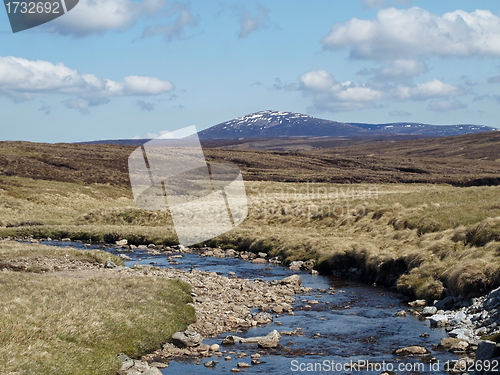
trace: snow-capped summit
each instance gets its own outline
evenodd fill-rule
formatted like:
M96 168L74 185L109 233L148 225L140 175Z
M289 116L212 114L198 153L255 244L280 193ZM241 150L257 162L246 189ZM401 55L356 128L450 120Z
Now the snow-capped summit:
M265 110L234 119L214 126L198 133L201 139L235 139L293 137L342 136L352 136L361 133L366 133L366 130L348 124L316 118L302 114L290 112L280 111Z
M224 122L199 132L200 140L214 140L259 139L305 137L375 137L401 135L410 135L420 137L434 136L433 137L457 135L499 130L493 127L474 125L432 125L417 123L397 123L379 124L345 123L317 118L297 113L282 111L265 110Z

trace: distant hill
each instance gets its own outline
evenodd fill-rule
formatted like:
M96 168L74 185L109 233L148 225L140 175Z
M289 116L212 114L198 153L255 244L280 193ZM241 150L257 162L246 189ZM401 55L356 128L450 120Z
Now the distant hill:
M498 130L492 127L475 125L432 125L416 123L400 123L378 124L350 123L339 122L317 118L297 113L267 110L251 114L216 125L199 132L200 140L237 140L309 137L343 137L347 138L358 137L365 138L400 135L427 137L436 137L468 134Z
M367 140L364 144L339 141L331 148L327 146L333 142L328 138L322 146L300 151L271 151L218 148L204 148L204 153L208 162L233 162L241 168L244 180L358 183L445 183L457 186L500 185L500 133L497 131L449 137L403 140ZM137 146L119 145L48 144L24 142L0 142L0 189L17 183L11 176L89 184L96 183L130 187L128 164L128 158Z
M131 146L139 146L149 141L151 139L119 139L115 140L101 140L95 141L77 142L77 144L99 145L104 144L118 145Z
M321 119L298 113L266 110L251 114L218 124L199 132L199 137L204 147L230 147L235 146L242 149L288 150L292 149L325 148L339 146L338 141L346 142L348 140L355 143L364 143L372 141L410 139L461 135L500 130L493 127L467 124L461 125L433 125L417 123L391 123L383 124L347 123ZM94 145L105 144L140 146L151 139L118 139L81 142L79 144L90 144ZM302 144L304 139L308 139L304 148Z

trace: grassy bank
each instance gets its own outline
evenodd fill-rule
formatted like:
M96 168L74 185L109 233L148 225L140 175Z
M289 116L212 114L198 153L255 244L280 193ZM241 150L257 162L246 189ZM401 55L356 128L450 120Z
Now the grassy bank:
M0 298L2 302L2 312L0 316L0 366L2 374L114 374L120 365L116 353L123 352L134 358L157 349L175 332L183 329L194 320L194 308L185 304L191 300L189 285L183 282L143 276L106 278L100 277L74 278L70 276L61 277L53 273L15 272L3 270L0 274ZM63 257L67 260L75 259L96 264L103 263L111 255L97 251L81 251L73 249L56 249L36 244L20 244L2 240L0 244L0 260L52 257Z
M249 205L249 216L241 226L205 244L255 251L266 251L291 261L311 258L318 259L318 268L325 272L334 271L345 276L356 276L366 281L391 286L396 284L400 291L417 297L431 300L448 294L468 296L482 293L500 285L500 205L498 201L500 186L456 187L448 185L418 184L324 184L261 182L246 182ZM29 189L15 189L17 195L7 192L4 200L10 208L3 211L2 220L9 224L0 229L0 236L31 235L38 237L64 238L111 242L125 237L135 244L159 243L170 245L177 241L169 213L138 210L127 190L107 185L80 185L68 183L12 178L18 185L28 184ZM44 186L52 191L49 195L37 193ZM29 184L37 184L36 190Z

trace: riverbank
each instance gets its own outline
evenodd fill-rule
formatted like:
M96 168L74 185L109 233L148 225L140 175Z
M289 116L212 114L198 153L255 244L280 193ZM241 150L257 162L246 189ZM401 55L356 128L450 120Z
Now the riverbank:
M497 202L500 191L499 186L464 187L424 184L364 184L284 183L251 181L246 183L249 212L247 219L232 231L199 245L266 253L273 257L278 256L286 262L316 259L318 271L345 277L355 277L367 283L393 287L415 299L425 299L429 302L449 296L472 297L482 295L500 285L500 259L497 252L500 247L500 207ZM177 245L177 240L171 218L167 212L138 210L128 190L122 187L94 184L89 186L66 182L33 180L16 177L4 177L4 190L0 191L5 206L0 219L0 237L68 238L75 240L112 243L123 238L135 246L153 243L168 246Z
M129 357L137 358L153 352L171 340L173 333L187 328L204 337L210 337L225 332L232 332L272 322L273 316L263 311L293 315L294 294L310 292L310 288L302 287L299 278L273 282L220 276L213 272L204 272L193 269L189 271L137 265L131 268L117 265L123 263L120 257L97 250L81 250L7 241L0 241L0 283L10 285L9 290L4 289L0 296L3 302L1 342L6 343L0 350L0 362L9 374L14 372L45 374L56 372L67 374L113 374L122 366L115 354L124 352ZM196 351L181 350L152 353L156 361L178 356L202 354ZM250 313L255 309L261 309L261 313ZM30 353L29 360L25 357L27 349ZM148 251L160 251L151 247ZM228 252L229 257L237 254Z
M202 343L203 338L209 338L225 332L234 332L268 324L281 315L293 315L296 308L296 295L313 292L311 288L303 287L297 277L276 281L238 278L232 272L223 277L214 272L201 271L194 268L187 270L158 267L150 264L136 265L130 268L119 266L105 258L113 259L117 264L122 259L127 259L138 251L143 256L163 256L172 265L182 262L183 258L194 252L202 257L231 258L243 260L257 265L272 266L280 262L262 253L258 254L218 248L191 249L187 248L172 248L152 245L134 249L123 241L121 245L109 245L118 256L93 250L81 251L65 248L48 247L36 244L13 244L5 240L0 247L14 247L18 249L15 260L3 257L0 267L19 272L3 271L0 275L7 274L29 275L33 273L43 278L60 278L74 280L116 280L122 282L132 279L145 279L145 285L155 284L152 280L164 279L175 280L189 284L192 301L187 304L195 309L196 321L185 328L197 334L200 339L196 346L186 348L165 344L171 336L165 336L143 356L132 356L144 362L125 361L123 365L132 371L149 366L164 368L172 359L192 357L201 359L214 356L221 357L224 352L218 346L206 345ZM457 340L442 349L468 354L472 359L477 339L476 334L492 333L497 312L477 314L478 308L497 306L486 302L486 298L475 300L473 306L468 306L465 300L443 300L435 308L423 307L424 301L418 301L419 307L408 308L408 312L430 320L432 326L437 315L447 316L447 322L440 321L439 326L450 328L450 335ZM100 254L101 263L93 263L65 256L86 253ZM299 268L313 272L314 261L303 263L298 262L291 265L290 269L300 272ZM308 310L315 307L319 296L304 297L307 304L299 308ZM490 318L490 330L471 329L471 324L484 323L486 317ZM458 307L462 303L462 311L438 311L438 308ZM321 294L343 293L333 289L315 291ZM301 330L281 332L282 335L301 335ZM469 329L468 337L463 337L464 327ZM156 306L149 305L148 309L158 310ZM18 251L26 245L25 253ZM340 309L350 307L348 303ZM102 303L97 298L94 303ZM49 249L55 251L51 255ZM470 316L474 310L476 315ZM38 370L42 375L44 370Z
M190 287L186 282L162 278L144 277L123 268L116 271L106 268L112 264L123 264L120 259L108 253L97 251L84 251L68 248L57 248L35 244L18 243L13 241L0 241L0 297L2 304L0 319L0 367L5 374L30 374L113 375L122 365L116 355L120 351L136 357L152 352L175 332L186 328L195 318L194 308L186 303L191 302Z

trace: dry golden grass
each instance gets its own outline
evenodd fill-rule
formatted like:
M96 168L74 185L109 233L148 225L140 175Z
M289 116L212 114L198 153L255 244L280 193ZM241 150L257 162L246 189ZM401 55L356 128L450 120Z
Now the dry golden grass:
M191 301L189 285L183 282L143 276L112 278L93 277L84 279L58 277L56 273L41 274L9 271L2 271L0 275L0 298L2 302L0 318L0 368L2 374L63 374L88 375L114 374L120 365L116 357L117 353L123 352L134 358L155 350L168 340L174 332L181 330L194 321L194 309L185 303ZM50 247L0 242L0 252L2 259L12 259L21 256L58 254L58 249L52 253ZM99 261L105 257L109 258L109 254L90 253L72 249L60 249L64 253L79 259L87 257Z
M97 250L89 250L83 251L72 248L59 248L37 244L20 243L9 241L0 241L0 261L8 260L12 260L20 258L29 259L33 259L42 257L63 258L67 261L76 260L83 261L97 265L106 263L104 262L109 259L118 265L123 266L124 264L122 259L116 256L106 252Z
M413 184L365 184L287 183L246 181L250 215L238 228L205 243L255 251L267 251L290 260L314 258L319 259L319 268L326 272L335 271L350 276L349 268L356 268L366 281L398 286L401 291L429 299L437 298L446 293L469 295L479 294L500 284L499 278L500 206L497 202L500 187L455 187L447 185ZM18 185L30 187L18 190L16 196L1 191L10 208L3 212L1 220L11 225L0 229L0 236L29 235L55 238L68 237L75 239L112 242L125 237L135 244L152 243L174 244L177 240L169 213L145 211L137 208L125 188L97 184L85 186L70 183L38 181L12 177ZM36 194L42 189L51 189L51 195ZM41 222L47 225L28 225L32 223Z

